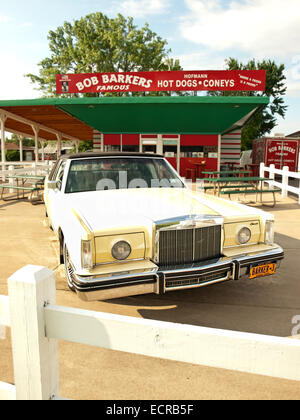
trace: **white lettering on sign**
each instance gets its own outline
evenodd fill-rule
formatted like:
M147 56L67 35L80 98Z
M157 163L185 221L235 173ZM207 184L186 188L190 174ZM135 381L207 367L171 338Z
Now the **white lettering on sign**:
M113 91L111 90L118 91L129 91L130 87L129 85L100 85L98 86L97 87L97 91Z
M204 79L208 78L208 75L206 74L186 74L185 73L184 78L194 78L196 79L203 78L201 79L206 78Z
M204 80L203 85L204 87L208 88L216 88L216 87L220 88L229 87L233 87L235 86L235 82L233 79L229 80L223 80L225 79L219 80L215 80L212 79L208 80Z
M269 153L273 153L278 151L281 152L283 151L288 152L292 154L294 154L296 153L296 149L290 146L286 145L285 144L282 148L282 145L278 145L269 148Z
M160 80L157 82L157 86L160 88L172 88L173 86L174 80Z
M153 83L153 80L142 77L130 75L114 74L104 74L106 75L102 75L102 83L104 84L119 83L138 86L141 86L145 88L150 88L152 83Z
M182 88L197 87L198 83L197 84L197 80L176 80L176 87L178 88Z
M100 83L99 82L98 78L95 76L90 77L92 78L86 78L82 81L84 82L78 82L76 85L79 91L81 91L85 88L90 88L91 86L95 86Z

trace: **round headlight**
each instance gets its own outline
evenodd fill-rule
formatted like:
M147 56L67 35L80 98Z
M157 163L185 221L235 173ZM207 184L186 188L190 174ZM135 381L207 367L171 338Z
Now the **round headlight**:
M251 232L249 228L245 227L238 232L237 239L240 244L245 244L249 242L251 238Z
M124 260L128 258L131 253L131 246L125 241L119 241L112 247L112 251L111 251L113 258L115 258L117 260Z

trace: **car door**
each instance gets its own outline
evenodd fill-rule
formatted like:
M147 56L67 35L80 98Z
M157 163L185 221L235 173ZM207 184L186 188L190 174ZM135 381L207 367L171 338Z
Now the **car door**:
M58 165L53 175L52 180L57 183L57 187L54 189L47 189L47 206L48 214L52 228L53 228L56 232L60 224L59 220L62 215L63 197L64 196L63 189L63 185L64 177L66 166L66 160L62 160Z

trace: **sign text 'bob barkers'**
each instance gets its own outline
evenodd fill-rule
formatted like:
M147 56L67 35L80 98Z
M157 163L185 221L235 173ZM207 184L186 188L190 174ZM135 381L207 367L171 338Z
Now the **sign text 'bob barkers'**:
M95 93L118 92L146 92L171 91L264 91L266 83L266 74L265 70L232 70L228 71L162 71L144 72L110 73L72 74L56 75L57 94L76 93Z

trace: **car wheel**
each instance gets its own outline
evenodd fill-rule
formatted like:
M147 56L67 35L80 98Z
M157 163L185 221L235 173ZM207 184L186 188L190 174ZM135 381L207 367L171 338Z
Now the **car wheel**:
M73 279L74 269L70 259L69 253L67 247L65 243L64 242L63 249L63 256L66 274L68 286L69 287L71 291L75 292L76 291L74 286L73 283Z

